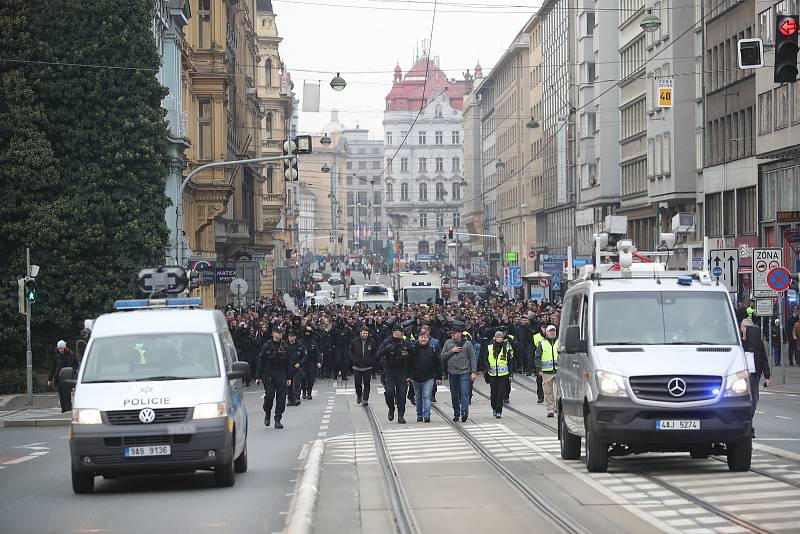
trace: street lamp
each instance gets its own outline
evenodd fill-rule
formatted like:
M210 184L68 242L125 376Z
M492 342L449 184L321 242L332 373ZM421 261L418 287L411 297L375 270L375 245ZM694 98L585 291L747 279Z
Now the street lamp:
M532 116L531 119L526 123L526 127L529 129L535 129L539 127L539 123Z
M331 138L326 134L328 133L324 133L322 137L320 139L320 144L326 146L331 144Z
M661 24L661 20L657 15L652 12L652 9L648 9L646 15L642 18L640 22L640 26L645 32L652 33L659 30Z
M329 167L327 163L325 163L321 168L321 172L326 173L330 172L331 168Z
M499 169L505 168L505 163L501 160L503 159L498 159L498 160L495 165L496 168Z
M338 91L342 91L347 85L345 80L341 77L339 72L337 72L335 77L330 81L330 85L333 90Z

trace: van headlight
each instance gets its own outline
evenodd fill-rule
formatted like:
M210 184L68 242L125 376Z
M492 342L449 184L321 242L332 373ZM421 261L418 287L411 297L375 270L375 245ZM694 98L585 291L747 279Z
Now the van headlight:
M102 424L101 410L84 408L84 409L77 408L72 410L72 422L76 424Z
M727 397L744 396L749 393L749 374L745 369L734 374L726 376L725 395Z
M600 394L613 397L628 397L623 376L604 371L596 371L596 378Z
M223 402L219 403L207 403L196 405L193 412L193 419L207 419L221 417L226 417L228 413L227 404Z

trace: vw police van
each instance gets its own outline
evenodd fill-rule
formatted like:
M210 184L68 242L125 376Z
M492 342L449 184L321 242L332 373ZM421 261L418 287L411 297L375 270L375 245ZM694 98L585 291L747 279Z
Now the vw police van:
M619 242L619 271L608 270L608 263L593 271L591 266L571 285L564 297L560 331L556 396L561 454L564 459L580 459L582 438L585 442L586 465L589 472L605 472L610 456L649 452L689 452L692 458L707 458L711 453L726 454L729 471L749 471L752 451L752 412L748 367L728 289L704 272L665 271L662 263L632 264L632 257L636 252L629 240Z
M219 310L199 310L200 299L182 298L120 301L115 302L116 312L100 316L96 321L76 379L71 368L63 370L61 379L75 384L72 419L69 436L73 490L77 493L93 492L95 476L111 477L136 474L212 470L217 486L233 486L234 474L247 471L247 415L242 394L242 380L249 376L249 364L239 361L224 316Z

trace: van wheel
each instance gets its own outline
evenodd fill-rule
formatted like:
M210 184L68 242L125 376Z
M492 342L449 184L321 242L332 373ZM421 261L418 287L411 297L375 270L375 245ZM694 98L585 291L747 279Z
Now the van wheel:
M234 462L234 469L235 473L243 473L247 471L248 467L247 448L246 441L244 447L238 458L237 456Z
M561 458L567 460L576 460L580 459L581 451L581 438L570 433L567 426L561 411L559 411L559 435Z
M93 493L95 479L94 475L79 472L72 468L71 475L73 492L77 494Z
M222 487L232 487L235 483L234 458L234 449L232 444L230 449L229 459L225 464L215 467L214 473L215 485Z
M690 451L690 457L693 459L706 459L710 457L711 451L711 446L709 445L707 446L703 446L697 447L691 450Z
M587 422L586 427L586 466L588 472L597 473L607 472L609 455L608 452L608 444L601 442Z
M726 443L727 453L727 461L730 472L742 472L749 471L751 466L752 444L752 439L748 437L736 442Z

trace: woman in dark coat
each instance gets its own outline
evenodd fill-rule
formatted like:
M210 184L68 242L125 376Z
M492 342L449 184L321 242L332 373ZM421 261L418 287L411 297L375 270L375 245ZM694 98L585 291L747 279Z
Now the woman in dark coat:
M747 318L741 322L741 328L743 345L745 352L753 353L753 357L755 366L755 372L751 372L750 377L751 394L753 403L752 411L754 416L759 397L759 383L762 373L764 377L764 387L768 387L770 382L770 372L769 361L762 338L760 328L754 325L751 319Z

